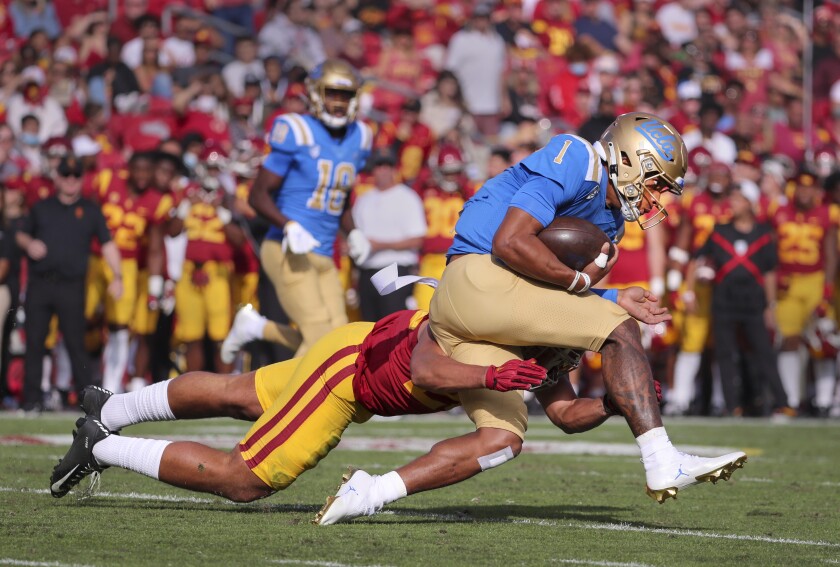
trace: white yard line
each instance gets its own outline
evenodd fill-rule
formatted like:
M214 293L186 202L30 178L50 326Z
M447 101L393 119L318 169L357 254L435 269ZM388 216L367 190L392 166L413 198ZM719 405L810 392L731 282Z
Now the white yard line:
M608 531L639 532L675 536L742 541L757 541L767 543L773 543L834 548L840 548L840 543L789 538L776 538L764 536L745 535L662 528L653 528L625 523L588 523L580 524L541 519L476 518L460 515L427 514L421 511L406 510L392 511L383 512L383 514L427 518L447 522L494 523L532 525L551 527ZM99 492L93 497L205 504L225 504L233 506L242 506L220 499L153 494ZM47 494L49 490L43 489L0 487L0 492L11 492ZM278 508L304 512L315 510L314 506L290 504L275 506Z
M373 565L366 565L348 564L328 561L308 560L282 559L270 559L269 563L289 565L298 565L322 567L389 567L386 565L377 564Z
M0 565L9 565L29 567L93 567L79 564L72 564L57 562L48 562L36 561L22 560L11 558L0 558Z
M639 457L640 453L636 443L608 443L573 441L534 441L524 443L522 454L585 455L602 456ZM338 450L359 451L384 451L427 452L439 439L408 437L358 437L352 436L343 438L337 447ZM234 446L243 438L238 435L175 435L153 436L154 438L172 441L193 441L216 447L229 448ZM733 447L681 445L681 450L702 456L713 456L738 450ZM72 438L64 433L57 435L37 435L25 436L34 443L49 445L68 446ZM25 439L9 438L5 443L11 445L26 445ZM4 443L1 436L0 443Z
M629 563L625 562L601 561L578 559L551 559L550 563L556 563L578 565L583 565L599 567L654 567L649 564L633 562Z

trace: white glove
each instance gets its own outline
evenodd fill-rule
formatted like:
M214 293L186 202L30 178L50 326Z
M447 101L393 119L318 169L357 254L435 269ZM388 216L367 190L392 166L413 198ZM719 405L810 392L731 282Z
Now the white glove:
M303 227L297 221L288 221L284 227L284 239L282 245L284 251L289 251L294 254L305 254L310 252L322 244L317 240Z
M358 229L353 229L348 235L347 239L348 251L350 257L356 265L359 265L365 261L369 256L371 252L371 244L367 237Z

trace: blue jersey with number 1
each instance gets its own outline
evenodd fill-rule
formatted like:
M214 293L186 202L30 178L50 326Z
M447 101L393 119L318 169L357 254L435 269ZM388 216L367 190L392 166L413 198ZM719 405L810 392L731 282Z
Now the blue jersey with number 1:
M493 238L509 207L517 207L535 218L545 227L557 216L571 216L586 219L600 228L614 241L625 223L619 210L606 208L607 178L600 160L590 143L575 135L557 135L544 147L490 180L467 202L455 227L455 237L447 255L475 253L490 254Z
M349 124L343 138L333 138L327 128L313 116L290 113L278 117L274 122L268 140L271 152L264 158L263 167L284 179L276 198L276 206L286 217L299 223L321 243L313 252L331 257L341 215L358 171L362 169L371 151L373 133L367 125L358 121ZM282 242L284 234L281 228L272 226L265 237Z

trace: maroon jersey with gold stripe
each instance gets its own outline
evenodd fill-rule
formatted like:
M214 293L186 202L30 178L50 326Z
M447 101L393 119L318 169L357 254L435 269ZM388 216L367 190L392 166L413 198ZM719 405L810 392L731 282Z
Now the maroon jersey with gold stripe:
M838 224L838 208L823 204L806 211L799 210L791 202L778 209L772 217L772 223L777 232L779 268L781 274L803 274L819 272L825 270L825 261L823 243L830 229Z
M406 311L397 312L378 321L362 344L356 363L356 373L353 383L355 397L365 408L375 414L385 416L432 413L449 409L460 404L458 397L425 391L411 382L410 362L412 352L418 341L418 329L428 316L425 311Z

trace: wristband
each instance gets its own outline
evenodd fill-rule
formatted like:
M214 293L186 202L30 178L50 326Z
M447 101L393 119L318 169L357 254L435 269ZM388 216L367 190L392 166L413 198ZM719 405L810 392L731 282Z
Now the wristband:
M824 299L829 300L832 298L833 294L833 285L830 283L826 283L824 286L824 290L823 297Z
M658 298L662 298L664 294L665 290L665 283L662 277L653 277L650 281L650 291Z
M574 289L582 275L582 272L578 271L576 271L575 276L571 283L567 288L567 290L574 293L575 291Z
M687 264L690 258L689 253L685 250L675 247L670 247L668 254L669 259L682 265Z
M158 298L163 295L164 287L164 278L160 275L150 275L148 281L148 295L152 297Z
M176 214L177 218L184 220L188 216L192 206L192 203L188 199L184 199L179 205L177 209Z
M584 284L582 288L575 293L581 294L587 292L589 289L591 284L591 280L589 275L584 272L581 272L581 275L584 281Z
M668 270L666 277L666 286L669 291L677 291L682 283L682 273L676 269Z
M216 208L216 214L220 221L225 225L229 224L232 220L232 212L225 208L220 206Z

